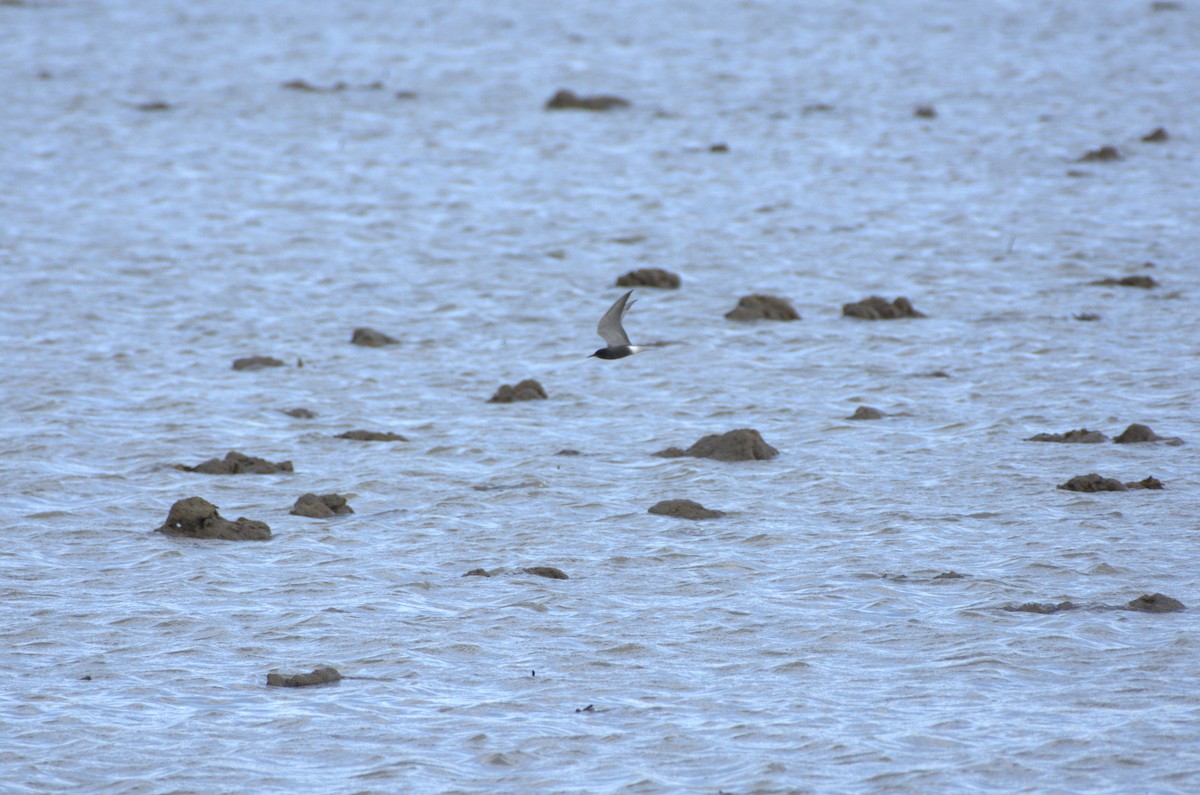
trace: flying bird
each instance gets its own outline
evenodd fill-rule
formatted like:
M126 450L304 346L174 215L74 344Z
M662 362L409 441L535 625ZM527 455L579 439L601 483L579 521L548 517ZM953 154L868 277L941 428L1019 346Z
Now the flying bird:
M634 302L629 300L632 289L616 300L599 321L597 331L608 345L589 356L604 359L620 359L647 349L645 346L632 346L630 340L622 325L622 319Z

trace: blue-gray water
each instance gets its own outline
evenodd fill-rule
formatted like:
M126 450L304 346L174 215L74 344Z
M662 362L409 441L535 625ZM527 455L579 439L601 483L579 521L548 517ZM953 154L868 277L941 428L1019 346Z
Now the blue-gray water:
M1200 790L1199 550L1197 253L1200 6L1156 9L1148 2L829 2L399 3L30 1L0 5L0 419L0 673L0 779L6 792L1115 792ZM619 273L650 265L682 274L681 291L642 290L626 324L633 341L674 343L619 362L586 361ZM193 542L153 533L175 500L194 495L274 528L269 543ZM749 464L652 457L654 451L745 426L758 429L781 455ZM1138 421L1187 445L1035 445L1026 436L1087 426L1113 436ZM235 450L296 464L293 475L208 477L172 469ZM872 324L840 317L841 304L873 294L906 295L929 319ZM1191 608L1163 615L1086 609L1043 615L1002 610L1029 601L1115 606L1157 591ZM789 297L802 321L737 325L721 316L752 291ZM541 110L558 87L628 97L633 107L605 114ZM1154 474L1165 490L1076 495L1054 486L1088 471L1132 481ZM307 670L323 662L359 679L302 691L265 687L268 670ZM294 499L307 491L346 493L356 514L327 522L288 515ZM665 498L691 498L730 515L702 523L647 514ZM489 406L495 387L531 376L547 387L549 401ZM385 350L350 346L350 331L365 324L402 340ZM355 427L404 433L409 443L371 444L332 438ZM1086 284L1137 272L1161 282L1152 290ZM277 355L289 367L234 373L233 359ZM1125 154L1119 162L1074 162L1105 143ZM346 90L311 94L281 87L293 78ZM520 574L532 564L563 568L565 582ZM843 420L863 403L888 413L873 423ZM475 567L503 570L492 579L460 576ZM281 413L299 405L318 413L308 421ZM1162 125L1167 143L1139 140Z

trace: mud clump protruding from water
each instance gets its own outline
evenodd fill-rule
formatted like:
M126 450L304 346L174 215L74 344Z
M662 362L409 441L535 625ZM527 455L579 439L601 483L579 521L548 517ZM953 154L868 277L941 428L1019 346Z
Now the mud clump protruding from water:
M1022 604L1018 606L1006 606L1002 609L1012 612L1025 612L1043 614L1049 614L1077 609L1080 607L1069 600L1058 603L1044 603L1030 602Z
M1058 489L1081 492L1122 491L1144 489L1159 490L1163 489L1163 484L1158 479L1151 476L1140 481L1128 482L1122 482L1114 478L1107 478L1095 473L1073 477L1065 483L1057 486Z
M901 296L890 302L879 296L871 296L856 302L848 303L843 305L842 310L844 316L867 320L914 318L923 318L927 316L914 308L908 298Z
M616 280L616 287L648 287L664 289L678 289L681 285L681 279L679 275L660 268L642 268L625 273Z
M575 110L604 111L618 108L629 107L631 103L623 98L611 95L601 95L581 96L568 89L559 89L545 104L545 110Z
M686 450L676 447L670 447L654 455L665 458L688 457L710 458L722 461L768 460L776 457L779 451L765 441L756 429L737 429L721 434L711 434L703 437Z
M1154 476L1149 476L1139 481L1129 482L1125 484L1128 489L1135 490L1139 489L1158 490L1164 489L1162 482Z
M339 671L331 666L320 666L308 673L303 673L288 675L277 673L269 673L267 677L267 685L277 687L307 687L339 682L343 678Z
M282 412L294 418L301 419L312 419L316 417L316 413L309 409L301 407L285 410Z
M1141 142L1158 143L1162 143L1169 140L1169 135L1167 131L1164 127L1159 127L1141 138Z
M552 579L565 580L569 579L568 575L558 568L549 566L534 566L521 569L522 572L536 576Z
M398 340L374 329L366 327L355 328L352 334L351 343L362 346L371 347L382 347L390 345L400 344Z
M234 451L229 451L223 459L212 458L195 466L176 465L177 469L184 471L205 474L224 475L245 474L272 474L284 472L294 472L292 461L285 461L274 463L262 458L247 455Z
M761 294L754 294L741 297L735 307L723 316L727 319L737 321L771 320L786 321L793 321L801 319L800 315L786 299L774 296Z
M1116 147L1109 145L1104 145L1094 150L1090 150L1080 157L1077 162L1110 162L1122 160L1123 156Z
M265 523L240 517L234 522L219 516L217 507L200 497L190 497L173 503L163 525L155 530L168 535L199 539L232 540L269 540L272 536L269 526Z
M885 416L881 410L868 406L858 406L853 414L844 419L857 421L868 420L877 420Z
M1101 443L1109 440L1106 435L1098 431L1091 431L1084 428L1069 431L1065 433L1040 433L1026 439L1026 441L1043 442L1088 444L1093 443Z
M1178 437L1160 437L1148 426L1137 423L1132 423L1123 432L1114 439L1114 443L1123 444L1159 442L1174 446L1183 445L1183 440Z
M380 442L405 442L410 441L402 435L392 432L383 432L357 429L344 432L335 436L337 438L361 441Z
M693 520L699 520L725 517L724 511L709 509L696 502L686 499L673 499L660 501L648 509L648 513Z
M533 400L544 400L548 398L546 391L538 381L531 379L525 379L514 385L501 385L488 401L490 403L508 403Z
M308 93L337 93L348 90L354 90L373 91L382 90L384 86L380 81L357 85L351 85L343 81L338 81L327 86L320 86L301 79L292 79L281 84L281 88Z
M946 580L965 579L966 575L960 573L950 569L949 571L943 572L933 577L934 580Z
M337 515L346 515L355 513L344 496L334 493L319 495L307 493L297 499L290 511L292 515L314 518L330 518Z
M929 104L920 104L915 107L913 113L914 117L930 119L936 118L938 114L935 107Z
M1122 277L1107 277L1090 282L1091 285L1112 286L1119 286L1134 287L1144 289L1151 289L1158 286L1158 282L1150 276L1144 275L1130 275Z
M1160 593L1145 594L1122 605L1096 604L1088 605L1077 604L1068 600L1059 603L1045 602L1028 602L1018 606L1006 605L1001 609L1011 612L1024 612L1040 614L1050 614L1075 610L1106 611L1126 610L1138 612L1157 613L1178 612L1186 609L1185 605L1178 600Z
M232 365L232 369L236 371L250 371L276 367L281 367L285 365L284 361L268 356L253 356L235 359Z
M1186 609L1184 604L1178 600L1160 593L1145 594L1125 604L1126 609L1142 612L1160 613L1165 612L1176 612Z

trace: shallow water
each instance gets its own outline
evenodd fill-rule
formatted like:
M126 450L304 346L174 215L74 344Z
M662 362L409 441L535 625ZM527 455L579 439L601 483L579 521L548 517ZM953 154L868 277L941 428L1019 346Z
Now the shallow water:
M1197 313L1198 175L1191 103L1200 86L1198 9L1154 11L1149 3L709 3L609 4L606 11L515 2L422 4L42 2L0 6L0 262L3 443L0 657L0 775L10 792L876 791L1194 791L1200 787L1197 629L1191 611L1160 615L1087 609L1041 616L1002 609L1031 600L1114 606L1154 591L1197 605ZM649 265L681 273L681 291L642 290L626 324L633 341L672 343L617 363L586 360L618 274ZM194 495L273 527L270 543L193 542L153 534L175 500ZM743 426L758 429L780 457L750 464L652 457L654 451ZM1034 445L1026 436L1087 426L1114 436L1135 421L1187 445ZM292 475L208 477L175 470L231 450L296 463ZM869 324L840 317L841 304L873 294L906 295L929 319ZM734 324L721 315L751 291L788 296L801 322ZM629 97L632 108L605 114L541 111L557 87ZM1054 485L1091 471L1126 480L1160 477L1165 491L1075 495ZM359 679L295 692L265 687L268 670L307 670L323 662ZM307 491L346 493L356 514L327 522L288 515ZM694 523L646 513L656 501L681 496L730 514ZM529 377L546 385L548 402L486 404L496 386ZM410 442L378 445L332 438L349 428L400 431ZM402 339L390 349L349 346L350 331L366 324ZM234 373L232 359L260 353L287 360L286 368ZM1086 284L1131 272L1154 275L1153 291ZM1073 162L1104 143L1123 150L1119 163ZM280 87L293 78L347 90L310 94ZM888 413L874 423L843 420L863 403ZM520 574L529 565L559 566L566 582ZM1163 145L1138 140L1159 125L1172 135ZM491 579L460 576L475 567L502 570ZM318 413L309 421L281 413L299 405Z

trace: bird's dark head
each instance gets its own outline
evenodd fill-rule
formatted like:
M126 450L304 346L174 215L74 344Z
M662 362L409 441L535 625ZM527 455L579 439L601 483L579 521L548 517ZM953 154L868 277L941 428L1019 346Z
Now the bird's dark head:
M608 347L599 349L588 357L586 358L596 358L607 359L612 358L610 349Z

